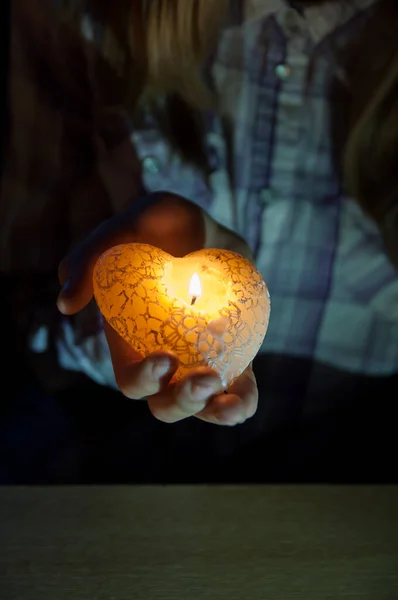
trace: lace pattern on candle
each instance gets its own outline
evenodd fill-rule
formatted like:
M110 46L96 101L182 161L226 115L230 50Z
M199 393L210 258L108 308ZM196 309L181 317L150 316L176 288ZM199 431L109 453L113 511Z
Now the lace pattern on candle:
M109 323L131 346L143 356L160 349L171 351L178 355L181 364L175 378L180 379L193 368L204 365L215 369L220 375L224 386L228 385L240 375L257 353L262 343L268 324L270 305L268 292L261 275L249 261L231 251L217 250L203 250L190 256L200 257L210 266L215 266L229 284L228 299L215 315L205 315L178 299L169 297L162 281L166 265L176 259L156 248L143 244L126 244L109 249L98 261L94 273L94 294L100 310Z

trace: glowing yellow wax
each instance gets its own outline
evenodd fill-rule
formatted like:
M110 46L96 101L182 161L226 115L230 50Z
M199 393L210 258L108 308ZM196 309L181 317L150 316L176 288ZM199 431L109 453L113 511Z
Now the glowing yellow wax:
M248 260L233 252L213 249L199 251L182 258L175 258L159 249L146 244L123 244L110 249L99 258L94 271L94 293L100 311L114 329L137 351L144 357L154 351L163 350L172 352L179 358L180 364L175 378L179 379L197 366L208 366L218 371L225 388L242 373L257 353L263 341L268 325L270 309L269 294L262 276Z

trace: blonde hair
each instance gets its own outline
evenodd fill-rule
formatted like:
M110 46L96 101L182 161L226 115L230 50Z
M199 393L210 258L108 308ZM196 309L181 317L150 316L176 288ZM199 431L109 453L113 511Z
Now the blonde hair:
M149 91L154 93L171 92L177 93L193 106L199 106L208 102L209 96L208 90L202 79L200 71L212 46L216 41L219 28L226 6L225 0L151 0L139 3L133 0L136 5L143 4L143 16L145 35L145 56L146 86ZM137 24L135 20L131 29L131 36L133 41L137 31Z
M193 107L202 107L209 103L211 95L201 75L203 64L217 39L217 35L226 11L228 0L118 0L114 2L107 0L63 0L62 13L68 17L79 21L83 14L91 14L93 18L101 23L106 38L105 53L110 61L128 83L129 101L142 97L146 99L168 94L177 94Z
M90 15L96 21L100 23L104 37L103 52L105 57L119 74L124 90L124 104L130 111L137 126L148 111L173 148L189 162L194 163L206 174L209 170L208 159L204 141L202 113L204 108L215 107L216 99L202 75L203 66L217 42L218 34L227 11L228 0L118 0L114 2L107 0L62 0L61 12L66 19L80 26L82 15Z

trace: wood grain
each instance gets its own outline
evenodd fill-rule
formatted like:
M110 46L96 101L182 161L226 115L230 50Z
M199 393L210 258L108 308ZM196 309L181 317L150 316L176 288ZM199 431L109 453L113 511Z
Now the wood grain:
M184 487L110 487L4 488L0 490L1 530L0 575L0 597L5 600L194 600L198 599L303 600L343 599L398 600L398 487L346 487L280 486L224 487L188 486Z

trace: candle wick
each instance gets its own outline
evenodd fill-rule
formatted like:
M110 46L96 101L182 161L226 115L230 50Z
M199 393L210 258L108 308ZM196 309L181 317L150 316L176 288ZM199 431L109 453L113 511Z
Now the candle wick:
M197 299L197 297L195 296L193 296L191 301L191 305L192 307L195 303Z

